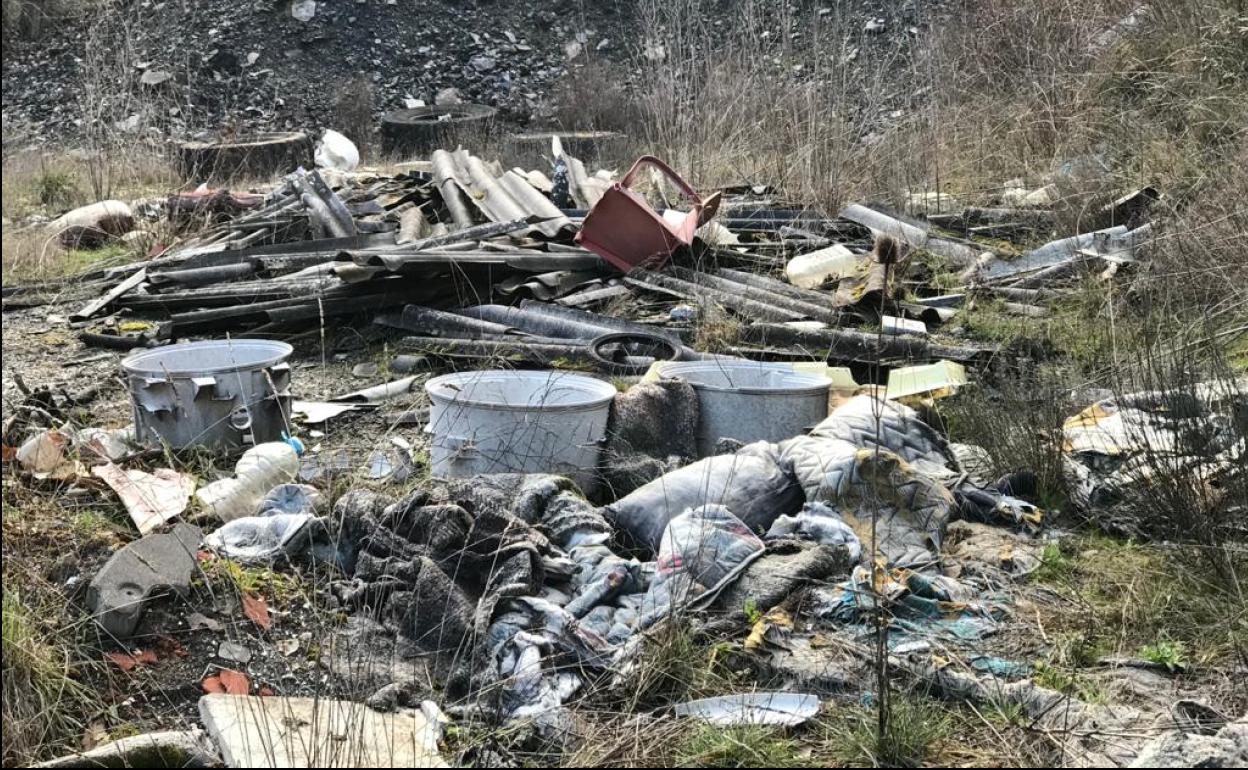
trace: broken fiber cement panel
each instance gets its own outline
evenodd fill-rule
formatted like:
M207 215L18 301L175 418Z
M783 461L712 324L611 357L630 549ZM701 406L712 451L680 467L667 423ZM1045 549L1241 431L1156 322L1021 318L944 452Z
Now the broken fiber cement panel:
M360 703L327 699L242 696L211 693L201 698L199 704L200 717L209 734L219 747L227 767L305 768L324 767L381 768L385 767L438 768L447 766L436 753L436 730L419 711L401 710L387 714L377 712Z

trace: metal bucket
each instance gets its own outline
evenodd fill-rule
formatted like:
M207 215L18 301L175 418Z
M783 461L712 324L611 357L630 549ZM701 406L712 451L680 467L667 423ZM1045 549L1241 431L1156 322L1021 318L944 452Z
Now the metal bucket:
M740 360L719 359L666 364L662 370L662 378L684 378L698 393L700 410L697 443L698 454L704 457L712 454L720 438L731 438L747 443L758 441L776 442L796 436L825 418L828 412L828 395L832 381L821 375L795 371L788 365Z
M288 431L290 408L290 368L286 360L292 352L290 344L274 341L248 339L184 343L136 352L121 361L133 405L137 439L144 443L164 443L178 449L195 445L228 451L279 439Z
M524 371L496 370L454 373L433 378L425 386L431 401L430 420L426 431L432 434L431 463L434 475L445 477L467 477L482 473L513 472L539 472L563 475L572 479L589 495L597 484L597 468L615 388L612 384L586 376L553 371Z

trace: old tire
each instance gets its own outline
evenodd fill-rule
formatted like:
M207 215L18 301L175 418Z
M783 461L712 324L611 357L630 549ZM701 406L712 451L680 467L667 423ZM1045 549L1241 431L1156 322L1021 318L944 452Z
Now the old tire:
M612 332L594 338L588 345L589 354L600 370L613 375L631 376L644 374L654 361L671 361L680 359L681 350L669 340L660 335L637 332Z
M230 141L184 141L178 148L179 173L188 181L209 181L226 182L247 178L264 178L291 173L300 166L311 167L313 160L313 143L307 135L301 132L255 134Z
M454 149L464 137L473 138L489 133L497 113L496 109L487 105L471 104L452 105L421 107L390 112L383 116L381 128L382 146L384 152L405 156L426 156L436 149Z

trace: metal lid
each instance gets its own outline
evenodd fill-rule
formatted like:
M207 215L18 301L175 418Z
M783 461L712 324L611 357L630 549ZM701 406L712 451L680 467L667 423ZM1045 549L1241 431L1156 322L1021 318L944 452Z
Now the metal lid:
M206 375L225 372L268 368L282 362L294 351L288 343L268 340L243 339L239 340L213 340L176 344L140 351L127 356L121 363L123 370L130 374L149 377Z

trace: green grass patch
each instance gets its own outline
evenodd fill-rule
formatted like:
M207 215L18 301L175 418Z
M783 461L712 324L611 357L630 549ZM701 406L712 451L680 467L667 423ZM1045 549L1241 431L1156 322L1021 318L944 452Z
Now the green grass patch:
M911 695L894 693L891 698L887 727L883 734L879 734L876 710L858 707L838 710L820 719L823 731L820 751L826 759L843 766L916 767L932 762L940 750L940 746L952 736L954 723L948 711L933 702Z
M1049 583L1067 583L1076 570L1076 566L1070 557L1064 553L1060 544L1056 542L1050 542L1044 546L1041 556L1041 565L1032 575L1032 579L1038 582Z
M3 678L4 766L20 766L70 750L82 733L84 716L90 712L97 696L75 678L73 650L67 644L67 637L73 636L61 630L45 630L39 622L44 613L26 603L17 590L6 585L3 601Z
M1071 539L1058 553L1047 550L1037 580L1053 583L1075 600L1077 609L1057 612L1044 623L1059 641L1056 646L1083 647L1079 656L1068 651L1059 657L1062 664L1083 665L1102 655L1128 656L1139 655L1162 665L1230 665L1248 648L1248 607L1242 585L1208 566L1209 555L1196 548L1163 548L1092 534ZM1226 575L1248 575L1248 555L1228 553L1221 556L1233 562Z
M1171 671L1183 668L1187 662L1186 645L1181 642L1172 642L1164 640L1141 646L1139 653L1140 657L1155 664L1164 666Z
M673 751L677 766L688 767L734 768L757 767L800 767L810 765L799 754L797 741L775 728L756 726L726 728L713 725L697 725L681 738Z
M205 572L211 580L224 582L233 586L241 593L270 597L279 601L287 600L297 595L299 587L298 580L294 575L277 572L264 567L248 567L227 559L215 559L206 563Z

